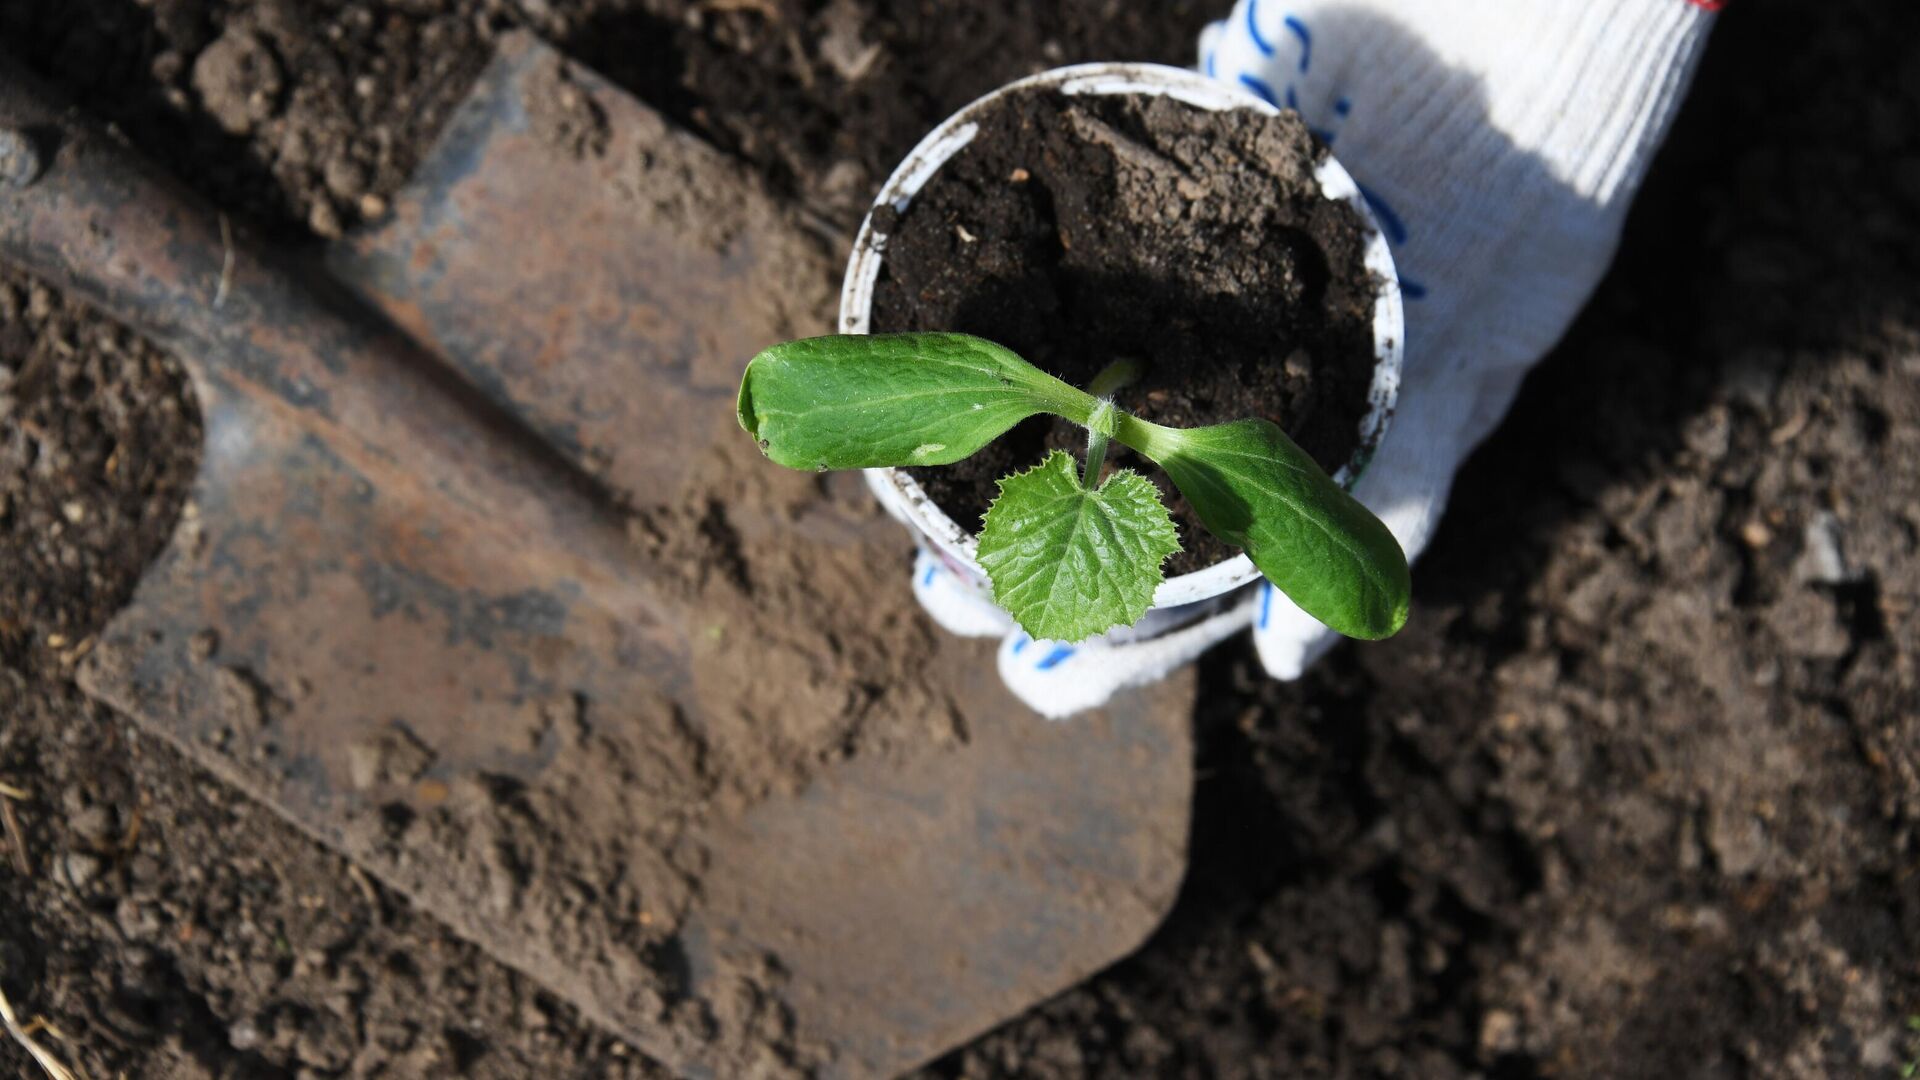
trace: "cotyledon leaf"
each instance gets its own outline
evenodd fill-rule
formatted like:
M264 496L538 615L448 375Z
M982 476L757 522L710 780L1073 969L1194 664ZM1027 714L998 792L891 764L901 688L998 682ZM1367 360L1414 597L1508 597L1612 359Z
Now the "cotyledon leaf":
M1114 437L1160 464L1212 534L1245 549L1260 572L1305 611L1341 634L1369 640L1391 636L1405 623L1410 601L1410 574L1403 551L1385 524L1337 485L1274 424L1257 418L1193 429L1170 429L1123 415Z
M1038 466L999 481L1000 493L985 518L976 557L992 583L994 598L1034 638L1073 642L1140 619L1147 611L1163 576L1160 567L1165 558L1180 550L1176 529L1154 486L1138 473L1119 469L1094 491L1082 487L1073 457L1056 449Z
M946 333L818 336L772 346L752 359L743 377L737 404L739 421L775 463L800 469L840 469L949 464L966 458L1024 418L1045 411L1084 423L1095 399L1039 370L1002 346L970 335Z

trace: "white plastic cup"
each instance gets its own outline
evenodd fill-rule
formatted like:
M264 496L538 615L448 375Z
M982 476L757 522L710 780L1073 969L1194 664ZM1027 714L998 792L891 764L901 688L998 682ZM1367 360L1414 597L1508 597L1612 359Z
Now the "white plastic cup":
M1008 84L969 104L930 132L899 165L879 192L875 205L904 213L917 193L939 169L979 133L978 116L1005 95L1041 89L1064 95L1129 95L1169 97L1195 107L1215 111L1241 109L1278 116L1278 108L1240 88L1187 69L1145 63L1091 63L1049 70ZM1357 184L1330 153L1315 171L1325 197L1346 200L1358 213L1366 230L1364 263L1381 281L1373 319L1376 361L1369 393L1369 409L1359 422L1359 442L1350 458L1332 477L1349 491L1375 453L1392 419L1400 381L1404 319L1398 278L1388 246ZM884 507L911 530L920 544L935 554L963 586L990 603L992 586L976 558L978 539L951 519L905 471L891 468L866 469L868 483ZM1260 578L1259 572L1244 553L1204 568L1162 581L1149 613L1131 628L1110 632L1108 640L1140 640L1170 630L1216 608L1224 597ZM884 259L887 235L876 230L871 211L859 230L843 283L839 321L842 334L869 334L874 288Z

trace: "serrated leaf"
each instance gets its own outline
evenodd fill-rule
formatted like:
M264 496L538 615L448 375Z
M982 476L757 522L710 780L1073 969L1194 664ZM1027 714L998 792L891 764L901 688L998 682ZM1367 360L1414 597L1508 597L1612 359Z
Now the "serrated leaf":
M1093 402L1086 394L1038 370L1007 349L978 337L943 332L881 335L840 335L811 338L775 345L752 359L743 377L737 404L738 420L775 463L801 469L838 469L949 464L966 458L1024 418L1045 411L1084 420Z
M1081 487L1073 457L1056 449L1037 467L999 481L1000 493L984 519L977 556L993 585L994 599L1034 638L1074 642L1138 620L1145 614L1163 577L1160 567L1165 558L1180 550L1176 529L1153 484L1135 472L1117 469L1096 491Z
M1210 531L1223 540L1242 547L1265 577L1308 613L1342 634L1363 639L1387 638L1404 626L1410 602L1410 576L1404 553L1386 525L1337 485L1275 425L1260 418L1194 429L1170 429L1126 417L1116 436L1161 465Z

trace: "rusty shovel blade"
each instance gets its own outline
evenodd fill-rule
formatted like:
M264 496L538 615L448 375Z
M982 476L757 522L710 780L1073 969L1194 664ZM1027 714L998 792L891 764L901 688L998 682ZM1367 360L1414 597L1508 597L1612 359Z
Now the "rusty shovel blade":
M763 696L739 715L718 708L709 656L713 597L672 546L647 543L634 521L737 496L745 473L727 470L732 385L746 357L776 338L826 329L831 267L769 198L713 151L528 36L510 35L384 225L335 250L331 273L250 245L223 220L15 73L0 71L0 127L36 148L33 174L0 182L0 258L77 291L173 350L191 370L205 419L204 461L176 535L89 657L82 685L683 1074L885 1076L910 1068L1107 965L1139 944L1170 906L1184 865L1191 768L1189 682L1177 681L1060 725L1024 712L997 683L990 646L894 629L920 693L851 686ZM783 556L746 567L759 596L801 590L832 558L886 569L874 589L904 589L905 541L891 523L801 476L777 514L743 507L731 528L784 539ZM742 724L831 726L834 709L859 710L865 727L957 732L947 740L813 758L785 784L730 785ZM870 598L821 599L802 641L866 641Z

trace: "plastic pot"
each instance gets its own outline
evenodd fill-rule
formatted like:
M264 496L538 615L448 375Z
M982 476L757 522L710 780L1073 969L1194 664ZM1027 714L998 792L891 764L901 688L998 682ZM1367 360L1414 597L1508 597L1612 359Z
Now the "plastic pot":
M1187 69L1140 63L1093 63L1054 69L1010 83L966 106L931 131L899 165L882 188L874 205L904 212L924 185L979 132L975 117L1006 94L1039 90L1065 95L1115 95L1164 96L1207 110L1244 109L1275 116L1280 110L1239 88ZM1324 196L1350 202L1367 227L1365 265L1382 282L1373 315L1376 362L1355 452L1334 474L1335 481L1350 489L1364 471L1386 433L1394 411L1400 379L1404 316L1398 280L1388 246L1357 185L1330 154L1316 170ZM992 590L976 559L977 538L952 520L905 471L888 468L866 470L868 483L883 505L953 572L962 585L989 600ZM1251 560L1242 554L1193 572L1171 577L1159 585L1151 611L1133 627L1109 632L1109 639L1138 639L1158 634L1215 609L1230 594L1260 578ZM839 320L841 333L869 333L874 287L885 259L887 236L875 229L871 212L860 228L843 283Z

